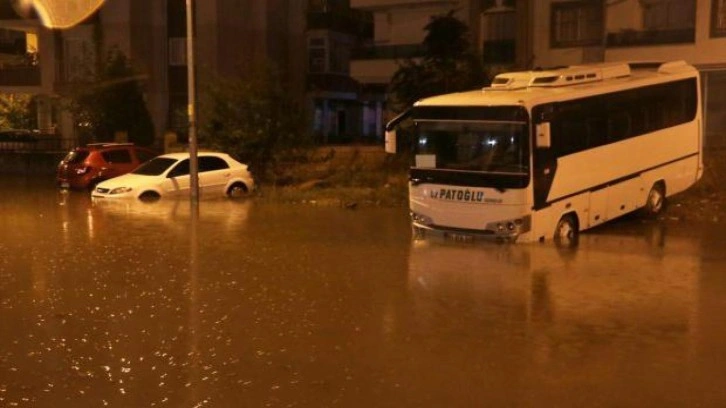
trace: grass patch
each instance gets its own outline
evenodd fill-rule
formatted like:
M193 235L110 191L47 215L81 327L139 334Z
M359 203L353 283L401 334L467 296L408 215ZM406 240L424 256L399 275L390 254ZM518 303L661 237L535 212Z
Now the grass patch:
M274 202L334 206L353 208L360 206L406 206L408 202L408 173L407 163L399 157L386 155L380 147L372 148L346 147L322 150L308 160L294 163L285 163L277 169L273 181L261 185L257 194L259 200Z

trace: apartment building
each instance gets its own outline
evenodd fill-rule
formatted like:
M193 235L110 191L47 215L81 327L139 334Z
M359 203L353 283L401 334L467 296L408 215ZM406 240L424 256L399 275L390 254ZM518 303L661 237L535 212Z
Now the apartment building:
M375 129L383 126L379 119L381 115L381 104L371 106L365 98L361 84L350 76L350 64L352 51L372 38L372 19L370 14L364 11L351 9L349 0L310 0L308 4L306 37L307 43L307 97L310 108L312 130L321 144L369 143L375 136ZM364 126L367 122L373 129Z
M369 12L373 15L374 27L374 38L368 45L357 50L351 63L351 75L369 90L367 103L384 112L384 105L386 88L403 59L416 59L425 55L422 43L426 34L425 28L433 16L444 15L453 10L454 16L468 25L471 43L489 71L495 73L518 67L526 67L531 59L531 37L528 24L531 16L527 0L351 0L351 7ZM382 128L376 127L380 136Z
M577 0L544 0L530 3L531 15L548 17L531 19L533 38L532 66L543 67L597 61L669 60L682 59L696 66L702 74L705 132L705 143L707 148L726 147L726 3L722 0L623 0L612 2Z
M24 15L7 2L0 2L0 92L36 95L38 127L56 130L59 137L74 140L79 132L78 123L60 106L62 97L93 75L93 62L112 47L116 47L126 55L140 75L144 96L154 124L156 142L161 144L165 132L172 130L184 131L187 99L186 17L184 0L150 1L146 0L107 0L97 12L79 24L67 29L50 30L42 26L34 14ZM306 71L300 67L305 58L305 5L300 0L195 0L196 53L197 85L202 89L205 80L213 75L232 76L262 61L272 61L280 67L291 97L304 98Z

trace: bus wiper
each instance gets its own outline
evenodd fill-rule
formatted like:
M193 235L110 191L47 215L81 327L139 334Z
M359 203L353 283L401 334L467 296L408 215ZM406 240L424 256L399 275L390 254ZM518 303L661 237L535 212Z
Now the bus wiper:
M409 177L409 179L410 183L414 186L416 186L423 183L430 182L428 183L433 182L434 179L431 177Z

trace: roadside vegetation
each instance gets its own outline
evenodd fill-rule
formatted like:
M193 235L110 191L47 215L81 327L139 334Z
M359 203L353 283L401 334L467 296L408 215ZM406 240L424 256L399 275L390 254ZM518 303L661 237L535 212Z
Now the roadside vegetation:
M360 205L407 205L407 174L408 158L405 128L401 133L401 154L394 156L384 154L380 145L373 148L361 146L327 147L316 146L305 122L302 108L284 92L284 84L273 68L264 66L243 77L215 78L202 93L206 96L200 101L200 116L203 123L200 129L200 140L205 146L229 152L249 164L262 186L258 193L262 199L286 202L332 205L354 208ZM433 17L425 29L426 33L422 45L425 51L424 58L402 60L389 86L387 105L394 115L406 109L419 99L433 95L466 90L484 86L489 80L479 57L472 46L467 25L454 17L453 12Z
M31 129L35 128L34 123L34 100L30 95L24 94L0 94L0 129Z
M712 223L726 223L726 185L723 181L726 176L726 149L712 149L704 152L704 173L701 179L695 185L685 192L674 197L668 202L668 206L662 217L669 221L705 222Z
M203 90L199 101L200 117L199 140L201 145L229 153L251 166L257 177L263 181L272 182L277 178L276 173L282 164L299 161L304 162L308 160L314 146L313 137L306 122L302 101L291 98L277 70L271 65L259 66L244 75L232 77L216 77L207 82Z
M111 48L97 66L88 65L88 82L83 86L75 87L67 97L67 109L72 112L87 142L105 142L114 141L119 132L125 133L129 142L144 146L150 146L154 140L153 124L143 96L141 77L135 70L126 56L116 48Z

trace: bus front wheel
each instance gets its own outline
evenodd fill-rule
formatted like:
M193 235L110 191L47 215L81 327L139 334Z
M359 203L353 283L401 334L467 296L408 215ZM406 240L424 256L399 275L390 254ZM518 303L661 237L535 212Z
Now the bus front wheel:
M576 246L578 241L579 235L577 221L574 215L571 214L567 214L562 216L557 224L554 235L554 240L557 246L571 248Z
M644 212L646 216L653 218L660 214L663 210L665 205L665 189L663 183L659 182L654 184L648 194L644 208Z

